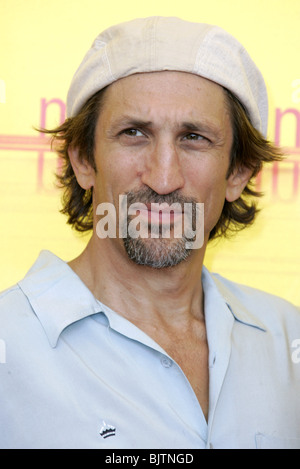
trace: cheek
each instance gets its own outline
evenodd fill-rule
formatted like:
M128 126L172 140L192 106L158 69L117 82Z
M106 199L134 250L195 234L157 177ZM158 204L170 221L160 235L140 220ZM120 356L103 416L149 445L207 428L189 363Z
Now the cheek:
M108 159L99 158L99 155L96 155L96 164L97 170L93 192L94 196L94 203L98 204L104 202L111 202L110 193L110 188L112 184L113 178L114 180L113 168Z
M213 186L205 198L204 205L205 227L207 232L210 232L214 227L218 221L221 215L223 208L225 200L225 187L221 187L221 184L217 187Z
M107 202L118 204L118 200L119 195L133 188L136 180L137 172L136 164L128 158L124 158L124 155L120 155L115 153L111 154L107 152L103 152L104 157L97 156L96 162L97 166L97 171L94 189L94 199L96 203Z
M198 201L204 203L205 230L207 233L211 231L219 220L224 205L227 185L226 178L226 173L220 167L220 170L211 168L211 170L209 171L194 170L191 174L193 181L193 185L196 189L196 197Z

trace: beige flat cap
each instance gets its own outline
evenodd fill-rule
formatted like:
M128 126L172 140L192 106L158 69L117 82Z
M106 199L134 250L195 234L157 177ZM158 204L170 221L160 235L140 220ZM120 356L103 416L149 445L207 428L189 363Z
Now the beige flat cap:
M134 20L110 27L98 36L83 59L72 80L67 99L67 117L75 116L88 99L96 92L119 79L133 74L167 70L188 72L209 79L226 88L235 94L248 111L253 126L265 136L267 131L268 113L268 99L265 83L261 73L243 46L231 35L219 27L202 23L195 23L172 17L148 17Z

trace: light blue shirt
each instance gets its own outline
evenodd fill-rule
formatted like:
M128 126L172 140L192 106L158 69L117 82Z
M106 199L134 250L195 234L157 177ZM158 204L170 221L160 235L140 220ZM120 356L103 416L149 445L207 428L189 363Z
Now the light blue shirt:
M211 275L204 267L202 277L205 299L205 312L209 351L209 417L207 423L192 388L181 369L165 351L148 336L127 320L99 302L66 263L48 251L43 251L35 264L23 280L0 295L0 338L2 346L2 360L0 366L0 448L105 448L116 449L149 448L153 449L266 448L300 448L300 364L292 360L292 342L300 337L300 315L298 309L284 300L247 287L239 286L217 275Z

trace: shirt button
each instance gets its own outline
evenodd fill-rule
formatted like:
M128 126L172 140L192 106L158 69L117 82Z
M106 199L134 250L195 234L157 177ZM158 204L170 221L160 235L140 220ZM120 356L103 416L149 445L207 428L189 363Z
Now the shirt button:
M172 365L172 360L166 356L163 355L161 358L161 362L162 366L166 368L170 368Z

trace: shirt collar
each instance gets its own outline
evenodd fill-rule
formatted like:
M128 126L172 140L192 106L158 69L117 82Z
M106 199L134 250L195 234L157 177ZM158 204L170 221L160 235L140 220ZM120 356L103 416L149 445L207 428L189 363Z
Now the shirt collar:
M116 314L96 299L91 292L65 261L48 251L42 251L37 260L24 278L18 284L21 289L28 299L36 315L40 321L45 331L51 346L55 347L60 335L65 328L75 322L89 316L99 313L104 312L110 321L116 321ZM211 311L215 309L213 305L218 303L233 315L234 319L248 326L252 326L265 331L263 324L245 308L245 307L220 280L215 278L203 266L202 279L207 308Z
M67 263L48 251L42 251L36 261L23 280L19 282L19 286L27 297L36 315L40 321L45 331L51 346L55 347L61 333L66 327L75 322L88 316L101 312L101 306L90 291L70 267Z
M256 316L253 305L249 308L250 300L254 295L254 291L247 293L243 290L248 288L230 281L217 274L212 274L203 266L202 277L203 291L207 296L217 298L217 296L221 297L222 301L226 303L227 308L229 309L235 320L247 326L250 326L266 332L266 327L259 317Z

